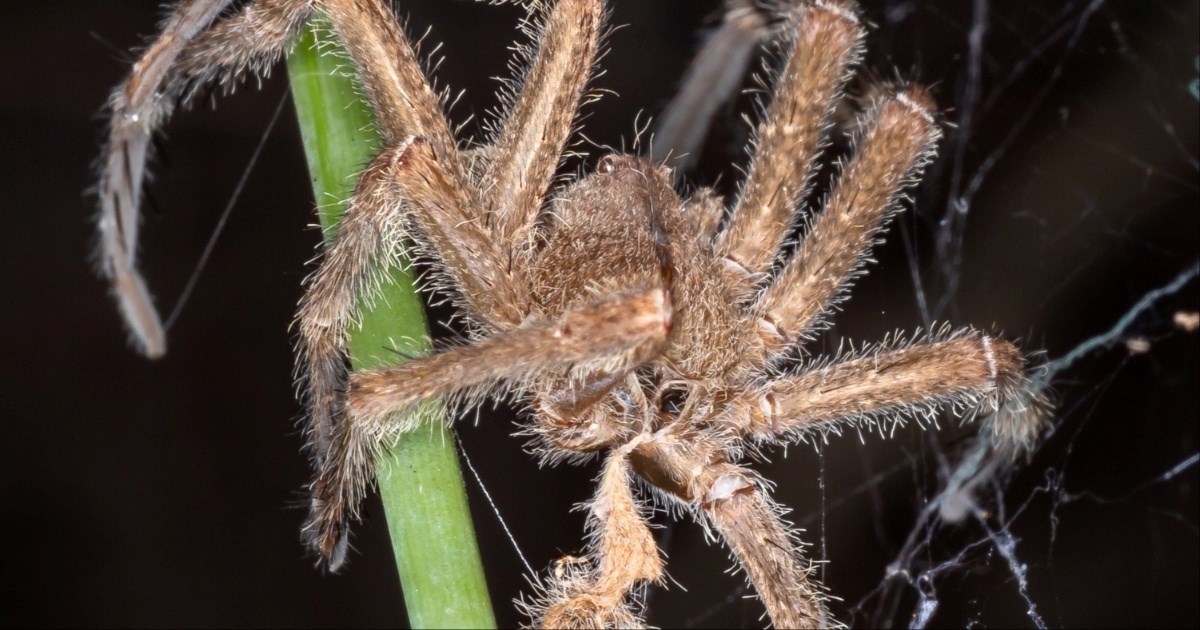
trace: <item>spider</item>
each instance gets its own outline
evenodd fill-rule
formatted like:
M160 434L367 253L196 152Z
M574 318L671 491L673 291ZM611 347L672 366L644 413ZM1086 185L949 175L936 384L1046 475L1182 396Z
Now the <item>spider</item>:
M231 12L229 0L183 0L110 103L114 119L100 187L103 263L140 349L152 357L166 350L161 327L133 261L139 192L148 136L192 86L269 66L313 10L321 10L346 44L387 146L361 175L342 228L314 274L298 309L298 362L304 381L316 475L304 537L332 571L345 563L349 525L372 481L374 455L388 437L415 428L402 412L431 397L446 397L461 408L491 395L508 395L526 407L537 451L546 461L604 459L589 517L586 553L557 562L523 606L536 624L551 627L639 626L645 586L664 580L664 565L637 490L695 520L728 547L778 628L835 626L794 533L769 495L769 484L743 463L762 449L855 424L920 419L947 405L966 417L983 411L991 438L1016 450L1034 436L1024 359L1015 344L970 328L896 340L833 356L795 356L826 324L934 151L940 133L934 101L921 86L899 83L880 88L858 123L853 152L819 213L802 214L834 110L862 52L864 31L851 0L820 0L776 6L782 64L759 122L745 179L730 204L706 188L681 197L667 163L621 153L604 156L592 173L556 187L554 179L600 47L605 11L603 0L563 0L529 3L534 44L520 53L526 70L486 145L461 147L400 26L384 0L256 0ZM346 332L405 237L411 237L468 324L466 342L392 367L347 374ZM787 240L797 222L804 229L795 248Z

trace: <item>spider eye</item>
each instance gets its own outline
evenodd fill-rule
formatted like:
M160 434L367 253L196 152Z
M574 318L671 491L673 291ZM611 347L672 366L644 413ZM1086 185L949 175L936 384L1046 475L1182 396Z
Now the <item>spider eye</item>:
M664 416L675 417L681 413L686 404L688 397L688 392L686 388L673 386L660 390L659 400L660 414Z

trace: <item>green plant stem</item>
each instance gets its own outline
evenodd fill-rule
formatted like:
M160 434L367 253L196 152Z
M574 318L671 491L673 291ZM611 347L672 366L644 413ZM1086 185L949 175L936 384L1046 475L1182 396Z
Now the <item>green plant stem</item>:
M454 446L454 438L445 425L445 410L436 402L418 409L429 429L401 436L377 461L377 475L410 622L413 628L448 627L462 628L495 627L495 623ZM370 108L360 100L352 79L345 75L346 55L330 54L341 47L326 24L310 25L287 60L293 95L318 207L318 216L327 240L333 237L358 173L381 147ZM428 352L428 330L421 301L410 274L398 268L374 305L363 309L361 329L351 331L349 346L353 368L368 369L397 363L399 356Z

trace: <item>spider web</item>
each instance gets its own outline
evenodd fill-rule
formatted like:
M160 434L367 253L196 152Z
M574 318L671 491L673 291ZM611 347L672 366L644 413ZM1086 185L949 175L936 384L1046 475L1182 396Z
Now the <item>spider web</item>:
M830 604L838 619L854 627L1156 625L1190 625L1200 617L1195 593L1200 516L1197 511L1197 337L1186 319L1200 306L1197 277L1197 2L1116 3L1093 0L1033 5L976 0L970 3L865 2L871 29L865 66L886 80L896 76L932 84L952 123L913 206L897 223L871 269L814 353L834 348L843 340L874 341L897 327L910 329L944 321L1006 332L1028 350L1045 349L1038 380L1057 401L1054 419L1033 456L1011 464L974 438L975 428L944 417L941 431L899 430L889 441L866 433L779 454L760 468L808 542L820 577L840 599ZM731 562L691 524L671 524L658 532L673 583L649 593L649 622L667 627L763 626L762 610L738 575L721 575ZM736 179L729 171L746 139L740 120L747 98L718 115L696 178L729 190ZM623 31L616 32L606 66L624 100L587 123L589 138L603 138L606 118L625 119L648 103L633 60L625 67ZM616 20L636 31L680 17L663 8L627 9L617 3ZM535 567L576 547L526 534L514 529ZM500 500L500 510L518 522L526 505Z
M930 84L951 123L937 163L829 331L811 350L819 352L940 321L1001 331L1044 353L1057 406L1052 431L1028 461L1000 462L973 442L976 429L943 417L936 432L908 426L885 440L869 434L773 453L774 462L758 466L807 542L838 619L852 626L1200 626L1197 582L1200 533L1197 334L1182 329L1200 307L1197 106L1200 95L1197 0L1015 2L860 0L871 27L865 68ZM11 65L6 116L20 122L8 171L13 208L28 208L6 246L12 323L6 351L13 373L4 403L10 422L6 512L7 615L48 625L154 625L185 618L190 625L402 625L403 613L380 508L360 527L354 568L335 580L310 571L294 538L302 511L281 509L307 477L295 437L281 434L297 410L288 378L292 350L283 324L290 319L317 233L299 230L299 212L311 203L297 139L268 145L262 162L282 169L250 180L282 184L245 197L248 207L211 264L173 338L209 352L179 352L152 371L122 349L110 305L80 259L91 201L80 200L98 125L85 122L133 60L124 53L77 46L94 29L121 50L155 28L160 2L132 3L12 3L11 57L32 61ZM259 102L248 93L182 117L159 154L159 220L149 207L144 264L164 301L187 283L183 249L221 202L285 90L278 72ZM669 100L704 27L720 15L722 0L610 0L617 25L597 88L618 93L587 108L583 131L597 144L617 146ZM511 436L513 413L483 409L478 423L459 421L459 438L530 566L542 570L582 547L583 515L569 508L591 496L596 466L541 469ZM762 627L761 610L720 546L707 543L698 527L655 514L671 582L649 592L648 621L662 627ZM434 29L426 48L445 42L440 82L467 91L453 112L456 123L488 111L521 8L514 5L399 0L415 34ZM468 480L488 581L501 628L523 623L510 601L528 589L526 569L482 491ZM742 100L720 111L693 181L733 189L746 142ZM243 138L236 150L218 152L216 138ZM117 28L139 10L144 20Z
M851 626L966 626L1193 625L1200 619L1195 578L1198 573L1198 336L1182 328L1198 307L1198 97L1198 1L937 2L863 1L870 28L864 69L876 79L905 78L932 85L951 125L910 211L900 217L826 335L807 349L814 354L946 321L1018 337L1022 348L1045 351L1042 381L1058 402L1053 422L1033 456L1015 463L1003 460L976 439L976 430L944 415L939 431L851 432L829 442L778 450L759 468L803 534L820 579L839 599L829 603L837 619ZM581 549L584 516L570 507L590 497L596 467L539 469L511 436L511 412L480 410L493 418L459 422L463 453L472 463L473 507L500 625L523 623L508 602L529 588L519 577ZM597 88L619 92L587 110L584 131L592 144L620 146L670 99L702 27L721 15L720 2L615 2L612 23L629 25L613 33ZM699 528L658 513L654 518L671 582L648 593L648 622L668 629L765 625L762 609L720 546L708 544ZM748 139L741 116L752 107L752 94L721 109L691 181L734 192ZM450 28L437 30L449 53L439 79L459 87L470 74L504 74L503 57L472 58ZM485 100L457 104L455 120L491 109L486 83L466 91ZM510 24L501 21L499 41L511 36ZM448 320L453 313L434 311L434 320Z
M1148 3L1138 8L1095 0L1033 6L976 0L972 3L889 2L866 7L873 22L867 67L900 69L901 76L935 83L943 103L953 94L952 126L916 203L891 236L872 278L862 282L825 344L872 335L867 320L901 321L906 308L894 305L897 249L902 249L909 275L908 292L920 322L1002 322L997 328L1023 334L1025 348L1046 347L1047 361L1039 377L1059 402L1052 428L1031 460L1011 465L949 421L941 424L964 437L910 431L886 444L871 436L818 446L816 461L778 465L766 474L780 484L779 499L797 508L792 519L805 530L824 580L844 600L831 604L841 620L853 626L1047 626L1127 623L1176 625L1194 622L1197 531L1196 339L1182 319L1196 310L1196 3ZM738 586L713 605L677 623L700 626L753 622L757 604L743 603L746 588ZM788 493L783 488L815 475L815 492ZM1105 461L1125 469L1116 474L1096 474ZM1095 527L1124 529L1114 537L1089 533ZM859 315L864 300L882 316Z
M1023 349L1046 351L1040 378L1058 402L1052 425L1032 457L1010 464L975 439L976 428L943 416L936 432L904 427L885 440L869 432L773 453L773 462L758 466L802 533L821 579L839 599L830 603L836 618L852 627L1194 625L1200 618L1196 593L1198 526L1197 333L1186 331L1187 314L1199 310L1197 197L1198 7L1196 0L1137 3L1078 0L1053 3L885 1L862 3L871 28L864 67L878 79L906 78L931 85L951 124L911 209L899 218L829 332L808 350L817 353L943 322L995 330L1020 339ZM569 507L590 497L595 466L539 470L511 436L511 412L483 409L475 427L459 422L463 453L469 456L473 507L499 622L506 627L523 622L508 603L529 588L519 576L580 550L584 518ZM660 3L615 1L613 23L630 25L614 32L597 87L621 94L589 107L584 130L592 144L618 146L668 101L695 45L696 29L720 14L720 2ZM655 514L658 542L667 556L670 583L648 593L648 622L665 627L750 627L766 625L762 609L720 546L707 543L700 528ZM692 180L732 193L745 161L747 95L720 111ZM450 52L440 77L459 88L476 63L504 75L503 54L491 60ZM458 104L457 121L490 108L488 87L469 87L486 102ZM431 18L441 37L454 37L445 19ZM509 23L496 26L502 40L512 35ZM446 51L464 50L465 43L447 42Z

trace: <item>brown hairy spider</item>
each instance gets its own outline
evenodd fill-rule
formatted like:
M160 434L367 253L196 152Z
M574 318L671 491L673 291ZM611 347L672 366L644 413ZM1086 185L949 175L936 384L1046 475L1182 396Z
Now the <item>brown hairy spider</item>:
M312 278L299 307L299 365L305 377L316 476L305 537L332 570L345 562L349 524L372 481L374 455L388 437L415 428L402 412L428 397L445 397L462 407L494 394L509 394L527 407L539 454L549 462L601 453L605 461L589 511L587 553L558 562L524 607L538 625L557 627L638 626L645 586L664 580L663 562L633 487L634 478L655 499L688 514L728 547L778 627L835 626L799 544L763 480L741 462L761 449L850 424L922 419L947 405L968 416L984 411L992 439L1020 446L1033 438L1023 360L1015 345L972 329L941 331L790 365L786 358L824 326L932 153L940 132L932 99L917 85L882 88L857 125L856 148L819 214L798 214L809 192L832 113L860 56L864 33L851 0L816 0L777 7L783 61L756 135L746 179L730 205L706 188L681 199L667 165L630 155L607 155L593 173L558 188L552 185L601 42L604 0L531 1L528 27L537 42L521 53L525 74L486 146L462 149L398 22L384 0L257 0L229 13L230 0L183 0L112 101L113 124L101 190L104 265L135 337L146 355L164 352L162 329L133 262L138 200L148 136L177 100L197 83L268 67L311 12L320 8L346 44L388 147L363 171L340 233ZM469 324L469 342L395 366L346 375L346 335L360 300L368 298L407 234L436 266L440 286L450 291ZM798 220L805 228L793 253L784 242Z

